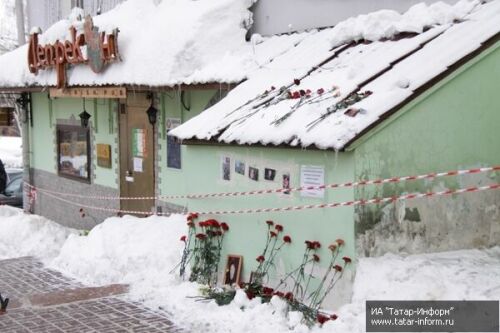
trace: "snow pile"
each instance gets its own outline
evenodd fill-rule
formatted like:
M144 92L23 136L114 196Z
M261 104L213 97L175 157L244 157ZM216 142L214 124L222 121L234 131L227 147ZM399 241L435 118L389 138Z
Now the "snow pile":
M68 235L77 232L74 230L68 229L37 215L25 215L22 210L7 206L0 206L0 260L5 259L26 256L34 256L45 261L57 256Z
M8 137L0 136L0 158L4 164L5 168L22 168L22 137Z
M130 216L109 218L92 229L87 236L71 235L62 248L58 257L53 260L52 265L85 282L95 285L103 285L116 282L132 283L160 275L169 276L168 272L177 264L182 253L182 243L179 239L186 229L185 216L180 214L167 218L153 216L145 219L141 219Z
M500 247L490 249L484 250L466 250L409 256L405 257L390 254L375 258L363 258L359 260L353 291L353 298L352 303L345 306L339 310L339 320L325 325L324 330L334 332L365 332L365 300L500 300Z
M185 216L176 215L168 218L154 217L143 219L127 216L123 218L111 218L96 227L86 236L71 235L62 248L59 256L52 261L51 266L88 284L99 285L114 283L129 283L131 287L130 297L154 308L160 308L168 312L177 324L191 331L212 333L249 332L263 333L312 332L322 333L331 332L364 332L365 326L364 302L368 299L400 299L404 300L421 299L429 300L448 299L500 299L500 248L407 256L386 255L382 257L361 259L358 266L354 289L353 303L338 309L339 320L325 324L322 328L317 326L310 329L300 323L300 313L287 313L286 303L275 297L270 304L261 304L259 299L249 300L243 292L238 292L234 301L229 305L220 307L213 303L197 302L194 297L199 296L200 286L194 283L181 281L171 270L180 260L183 244L178 239L187 232Z
M294 146L342 149L368 127L381 119L384 114L407 99L418 89L481 46L487 40L499 32L500 0L481 3L463 0L452 6L442 3L427 6L423 4L415 5L402 15L392 11L384 10L346 20L333 28L312 32L295 47L277 56L272 62L249 74L249 79L234 89L219 103L173 130L171 134L182 140L188 139L215 140L226 143L276 145L286 144ZM353 93L371 92L371 94L343 108L342 102ZM304 97L308 89L310 98L286 98L286 94L279 93L281 87L285 87L298 94L301 89ZM348 42L362 39L373 41L344 47ZM345 114L348 108L363 110L354 116ZM419 33L415 36L408 34L397 36L399 32ZM294 85L294 79L302 78L299 85Z

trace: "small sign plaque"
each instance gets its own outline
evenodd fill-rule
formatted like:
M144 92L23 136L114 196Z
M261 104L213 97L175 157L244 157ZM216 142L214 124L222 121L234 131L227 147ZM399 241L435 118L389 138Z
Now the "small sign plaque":
M64 97L67 98L90 98L113 99L125 99L127 96L126 88L122 87L93 87L89 88L50 88L49 92L50 98Z
M111 146L107 144L97 144L97 165L101 167L107 168L111 168L112 167L111 156Z

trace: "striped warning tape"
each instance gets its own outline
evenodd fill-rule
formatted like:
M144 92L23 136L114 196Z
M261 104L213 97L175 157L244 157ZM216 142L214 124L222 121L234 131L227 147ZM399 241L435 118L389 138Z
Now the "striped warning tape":
M228 215L241 214L262 213L279 212L294 211L312 209L316 209L333 208L349 206L359 206L371 204L376 204L416 199L467 193L498 189L500 188L500 183L478 187L473 187L457 189L453 190L449 189L437 192L415 193L399 196L395 196L380 198L374 198L366 200L363 199L359 200L331 203L274 208L263 208L253 209L233 210L212 211L202 212L193 212L199 215ZM69 204L83 208L118 213L140 215L150 216L151 215L170 215L167 213L159 213L140 211L131 211L116 209L99 207L77 203L71 201L49 193L43 194Z
M294 192L308 190L314 190L344 188L383 184L426 179L430 179L448 176L455 176L460 175L482 173L492 171L500 171L500 166L489 167L450 171L438 173L431 173L414 176L410 176L396 177L381 179L331 184L316 186L297 187L288 189L284 188L261 190L233 192L212 193L204 194L172 195L133 197L94 196L89 196L85 195L61 192L35 187L28 184L28 186L42 192L71 197L101 200L145 200L180 199L197 199L221 197L229 197L268 194L288 192Z

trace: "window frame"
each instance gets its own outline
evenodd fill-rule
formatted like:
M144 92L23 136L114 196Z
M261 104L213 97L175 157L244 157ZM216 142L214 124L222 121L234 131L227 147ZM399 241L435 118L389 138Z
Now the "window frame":
M91 183L91 155L90 130L89 126L86 128L81 126L75 125L68 125L56 124L56 134L57 156L57 170L58 176L69 179L89 184ZM86 134L87 148L87 177L81 177L72 175L61 171L61 149L60 140L62 131L74 131Z

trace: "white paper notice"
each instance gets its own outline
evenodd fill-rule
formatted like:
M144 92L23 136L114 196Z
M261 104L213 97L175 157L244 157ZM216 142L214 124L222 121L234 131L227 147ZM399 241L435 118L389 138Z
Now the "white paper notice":
M142 158L134 157L133 160L133 171L136 172L143 172L143 160Z
M301 166L300 185L301 187L320 186L324 185L324 167L320 166L310 166L305 165ZM324 198L324 189L312 189L310 190L301 190L301 197Z

